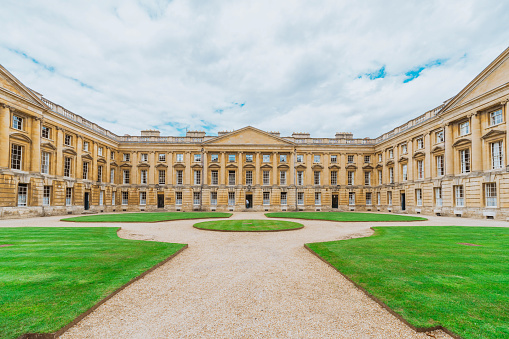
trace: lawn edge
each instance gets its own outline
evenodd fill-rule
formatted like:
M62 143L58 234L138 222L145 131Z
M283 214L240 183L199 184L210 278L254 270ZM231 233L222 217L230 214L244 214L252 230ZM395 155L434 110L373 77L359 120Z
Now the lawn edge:
M406 325L415 331L419 333L436 331L437 330L441 330L456 339L463 339L462 337L446 328L441 325L430 327L417 327L413 325L383 302L349 277L327 261L311 249L308 244L304 244L304 248L308 250L312 254L322 261L335 270L350 282L357 288L367 296L378 304L401 321ZM372 226L369 228L373 230Z
M354 223L359 222L367 222L371 223L386 222L415 222L426 221L430 220L426 218L422 218L425 220L394 220L374 221L346 221L340 220L320 219L305 218L285 217L271 217L266 215L272 213L264 213L265 217L270 218L290 219L303 220L325 221L338 222Z
M57 331L52 333L26 333L21 335L16 339L55 339L63 334L72 327L74 326L90 314L107 301L126 288L135 282L141 279L153 271L166 263L175 257L183 251L189 247L188 244L182 244L184 246L176 252L168 257L132 279L123 285L118 288L95 304L89 309L83 313L79 315L73 320L68 324L63 327ZM117 234L121 230L120 226L117 230Z
M247 231L235 230L221 230L201 228L197 227L194 225L193 224L193 228L200 230L218 232L231 232L248 233L252 233L261 232L265 233L270 232L275 232L292 231L299 230L304 228L304 225L300 226L300 227L288 229L270 230L259 230L253 231L245 230Z
M221 217L213 218L215 217L209 218L211 217L205 218L196 218L174 219L167 220L153 221L85 221L67 220L68 218L60 219L59 221L67 222L82 223L153 223L168 222L175 221L190 220L211 219L222 219L220 218L228 219L232 217L233 213L228 217ZM70 217L73 218L78 218L83 216L78 216L76 217ZM105 214L103 215L107 215L109 214Z

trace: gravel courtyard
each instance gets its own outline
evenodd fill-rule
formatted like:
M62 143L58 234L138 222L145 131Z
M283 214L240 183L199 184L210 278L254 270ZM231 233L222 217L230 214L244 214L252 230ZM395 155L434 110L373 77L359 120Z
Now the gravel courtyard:
M67 223L57 221L62 217L53 217L13 220L0 220L0 227L11 226L122 226L122 231L118 234L123 238L185 243L190 247L175 258L121 292L65 333L61 338L431 338L427 333L416 333L362 293L333 269L304 249L304 243L361 237L372 233L369 227L375 225L433 225L508 226L509 223L501 221L438 217L431 216L429 221L396 223L344 223L324 221L298 220L305 228L293 231L270 233L228 233L204 231L191 227L198 220L190 220L143 224ZM265 219L264 213L235 213L231 219ZM443 332L429 334L436 338L449 338Z

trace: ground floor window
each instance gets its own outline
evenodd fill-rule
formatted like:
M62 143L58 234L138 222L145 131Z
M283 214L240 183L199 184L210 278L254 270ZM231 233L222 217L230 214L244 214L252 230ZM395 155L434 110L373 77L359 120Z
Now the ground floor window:
M99 204L101 207L104 203L104 191L100 191L99 194L100 192L99 197Z
M321 205L321 193L319 192L315 192L315 205Z
M235 204L235 192L228 192L228 205L230 206L234 206Z
M388 191L387 194L388 205L391 206L392 206L392 191Z
M287 192L281 192L281 205L287 205Z
M355 192L349 192L349 205L355 205Z
M263 205L270 205L270 193L268 192L263 192Z
M146 205L146 196L147 196L146 192L140 192L140 205Z
M182 192L176 192L175 195L176 203L175 201L176 205L182 205Z
M116 192L113 191L112 193L112 197L111 202L112 206L115 206L116 204L115 200Z
M496 183L486 183L484 189L485 187L485 199L486 207L497 207L497 200Z
M20 207L27 206L27 196L28 188L27 184L18 184L18 206Z
M366 192L366 205L372 205L372 193L370 192Z
M43 204L44 206L48 206L50 205L51 195L51 186L44 186L43 191Z
M459 207L463 207L464 205L464 190L462 185L456 185L458 186L454 186L455 204L455 206Z
M437 187L434 189L435 193L435 205L438 206L442 206L442 189L441 187Z
M128 205L128 203L129 193L125 191L126 192L122 192L122 205Z
M298 192L297 195L297 204L300 205L304 205L304 192Z
M381 194L379 191L377 194L377 204L380 205L381 205Z
M420 189L416 189L416 205L418 206L422 206L422 190Z
M193 204L196 205L200 205L201 203L201 193L199 192L193 192Z
M211 192L211 205L215 205L213 206L217 205L217 192Z
M73 196L72 192L72 188L68 188L70 187L66 188L66 206L71 206L72 204L72 196Z

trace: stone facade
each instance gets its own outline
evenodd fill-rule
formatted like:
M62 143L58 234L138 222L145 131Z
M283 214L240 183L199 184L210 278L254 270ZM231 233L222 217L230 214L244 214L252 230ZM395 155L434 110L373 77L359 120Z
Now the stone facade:
M347 210L434 214L503 219L509 216L509 180L506 139L509 113L509 49L504 52L459 93L436 108L375 139L354 139L352 133L337 133L334 138L312 138L306 133L294 133L288 137L281 137L278 132L267 132L249 127L211 137L200 131L191 131L184 137L160 136L158 131L142 131L141 136L119 136L48 100L25 86L4 68L0 66L0 218L6 218L81 213L86 210L101 212L124 211L244 211Z

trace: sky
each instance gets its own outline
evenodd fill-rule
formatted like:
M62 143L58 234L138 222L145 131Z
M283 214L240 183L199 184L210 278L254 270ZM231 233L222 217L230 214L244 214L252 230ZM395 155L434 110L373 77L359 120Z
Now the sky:
M186 130L204 130L210 135L251 125L266 131L280 131L282 136L289 136L294 132L308 132L314 137L334 137L335 132L353 132L355 138L376 137L439 105L459 92L509 45L509 2L497 0L388 1L298 0L273 1L193 0L130 0L72 1L0 0L3 28L0 37L0 63L23 83L48 99L120 135L139 135L142 129L159 129L162 135L185 135Z

